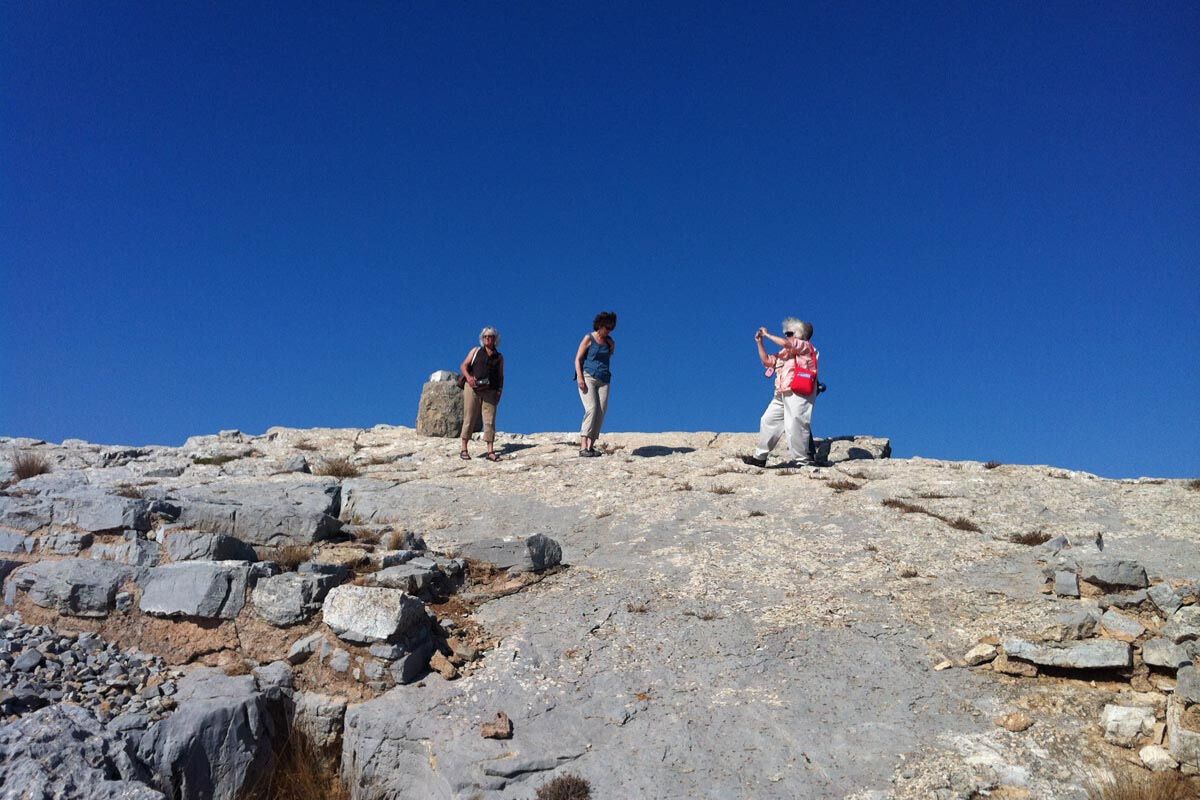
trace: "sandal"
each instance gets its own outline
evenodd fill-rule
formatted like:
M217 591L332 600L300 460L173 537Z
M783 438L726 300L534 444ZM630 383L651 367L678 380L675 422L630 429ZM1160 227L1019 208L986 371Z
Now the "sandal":
M491 452L486 454L485 458L491 462L498 462L502 460L500 455L493 452Z
M460 459L465 460L470 460L471 456L467 450L460 451Z

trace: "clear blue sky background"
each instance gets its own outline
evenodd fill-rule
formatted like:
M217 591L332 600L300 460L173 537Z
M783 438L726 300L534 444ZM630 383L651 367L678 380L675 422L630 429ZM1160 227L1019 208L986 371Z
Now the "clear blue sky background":
M423 378L460 362L484 323L500 326L510 374L499 425L509 431L574 430L582 412L569 376L574 348L600 308L620 312L609 430L753 430L771 391L754 359L753 330L791 313L813 320L829 392L817 403L815 433L890 435L897 454L1052 464L1112 475L1200 476L1200 269L1200 3L1008 3L559 3L35 3L4 3L0 17L0 434L129 443L180 443L188 435L232 427L413 425Z

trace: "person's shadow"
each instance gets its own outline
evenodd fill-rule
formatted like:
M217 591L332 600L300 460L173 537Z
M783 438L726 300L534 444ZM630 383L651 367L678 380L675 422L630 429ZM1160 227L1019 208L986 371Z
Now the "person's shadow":
M631 455L641 457L658 457L695 452L695 448L689 447L644 446L635 449L631 451Z
M519 451L535 447L537 445L526 443L506 443L496 450L502 456L506 456Z

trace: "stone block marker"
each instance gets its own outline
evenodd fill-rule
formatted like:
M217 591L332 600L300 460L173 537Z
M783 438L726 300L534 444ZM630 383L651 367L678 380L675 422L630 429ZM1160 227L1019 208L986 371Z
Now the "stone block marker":
M455 438L460 435L464 417L464 405L463 392L453 380L447 381L427 381L423 387L420 398L416 426L417 433L426 436L448 438Z

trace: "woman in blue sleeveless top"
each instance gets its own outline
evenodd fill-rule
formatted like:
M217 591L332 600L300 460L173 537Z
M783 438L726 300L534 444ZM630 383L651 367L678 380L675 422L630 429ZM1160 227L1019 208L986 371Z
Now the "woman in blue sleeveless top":
M617 316L615 312L602 312L594 318L593 332L584 336L578 347L575 362L575 375L581 401L585 412L582 424L579 457L595 457L601 454L595 450L595 442L599 435L607 409L611 379L610 360L615 348L615 342L610 334L616 327Z

